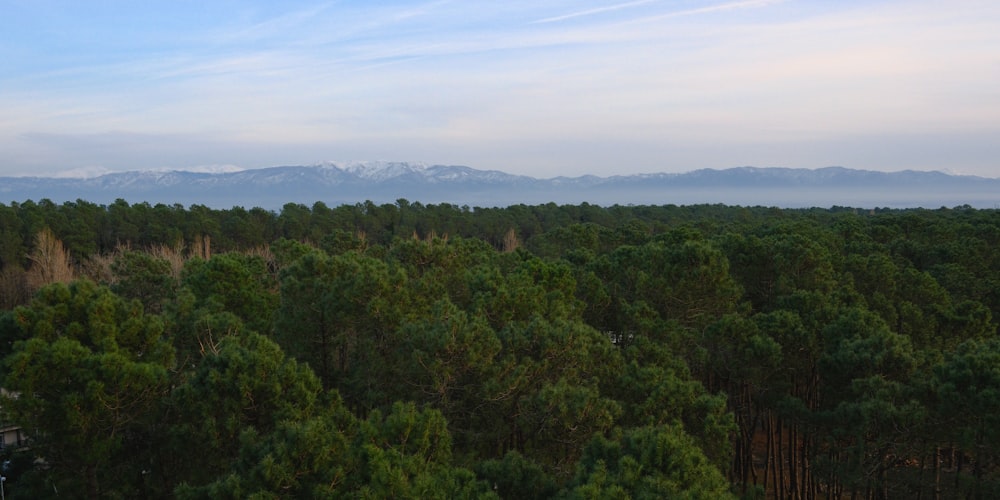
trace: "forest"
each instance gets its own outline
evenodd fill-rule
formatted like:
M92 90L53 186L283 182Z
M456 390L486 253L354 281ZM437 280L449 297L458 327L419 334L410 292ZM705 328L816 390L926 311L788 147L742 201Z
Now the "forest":
M393 204L286 205L280 210L116 203L29 201L0 206L0 424L4 428L2 485L6 498L611 498L880 499L1000 498L1000 344L995 317L1000 309L1000 211L960 207L933 209L780 208L713 205L679 206L514 205L500 209L400 201Z

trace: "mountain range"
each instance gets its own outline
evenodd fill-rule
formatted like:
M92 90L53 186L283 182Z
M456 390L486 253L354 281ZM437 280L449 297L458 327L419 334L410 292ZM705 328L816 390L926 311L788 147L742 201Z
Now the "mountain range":
M740 167L725 169L704 169L683 173L660 173L601 177L592 175L543 179L461 166L430 165L408 162L331 162L310 166L287 166L213 173L182 171L129 171L84 178L48 177L0 177L0 203L47 199L57 203L80 200L107 205L120 198L132 203L203 205L215 208L256 207L278 211L286 202L311 205L319 200L330 206L363 202L390 203L400 199L427 204L438 203L484 207L547 203L613 205L639 204L664 205L719 204L753 206L774 206L788 208L846 206L864 208L950 207L968 205L978 208L994 208L1000 205L1000 179L949 174L933 171L881 172L834 167L813 169Z

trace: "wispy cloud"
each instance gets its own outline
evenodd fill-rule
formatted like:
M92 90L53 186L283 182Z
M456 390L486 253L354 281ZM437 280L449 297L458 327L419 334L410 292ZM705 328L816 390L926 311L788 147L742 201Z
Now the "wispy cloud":
M637 0L626 2L608 6L588 9L583 10L567 14L544 18L532 22L531 24L541 24L557 22L582 17L626 9L652 3L656 3L661 0Z
M742 1L730 2L683 10L667 13L660 16L653 16L647 19L685 16L727 11L764 7L785 2L786 0L744 0Z
M788 1L786 0L743 0L739 1L708 5L701 7L670 11L656 14L643 16L637 19L643 21L652 21L663 19L744 9L765 7L771 5ZM556 16L548 17L534 21L530 24L543 24L559 22L572 19L623 10L661 2L658 0L637 0L608 6L593 8Z
M333 2L325 2L320 4L310 6L297 10L284 12L262 20L253 21L213 33L208 39L217 43L224 43L229 44L254 42L276 36L286 37L290 34L301 30L303 26L317 19L322 13L330 8Z

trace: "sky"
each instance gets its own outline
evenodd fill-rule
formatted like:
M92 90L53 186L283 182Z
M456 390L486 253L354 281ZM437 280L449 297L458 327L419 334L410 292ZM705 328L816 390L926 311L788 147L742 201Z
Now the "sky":
M1000 3L995 0L625 0L285 1L229 0L114 1L0 0L0 175L92 175L112 171L159 169L208 170L314 164L334 160L385 160L460 165L539 177L674 172L742 166L809 168L832 166L885 171L912 169L1000 177Z

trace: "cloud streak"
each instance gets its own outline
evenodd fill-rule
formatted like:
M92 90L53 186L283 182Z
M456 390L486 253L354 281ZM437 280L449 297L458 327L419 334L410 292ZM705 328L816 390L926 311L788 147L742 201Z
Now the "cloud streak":
M658 16L653 16L646 19L653 20L664 18L677 17L739 10L744 9L765 7L785 2L786 0L744 0L740 1L710 5L703 7L689 9L672 12Z
M664 13L649 15L631 20L633 21L648 22L672 18L731 11L736 10L765 7L784 2L788 0L743 0L672 11ZM660 0L636 0L629 2L621 3L604 7L593 8L566 14L540 19L532 22L532 24L543 24L559 22L582 17L593 16L656 3L660 3Z
M658 2L661 0L636 0L634 1L626 2L608 6L588 9L567 14L560 15L537 20L530 24L542 24L559 22L571 19L616 11Z

